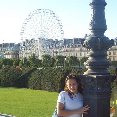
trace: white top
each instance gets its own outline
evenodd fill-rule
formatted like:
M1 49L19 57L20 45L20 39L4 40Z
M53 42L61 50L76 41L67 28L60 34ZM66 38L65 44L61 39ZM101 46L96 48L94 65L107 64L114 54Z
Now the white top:
M59 92L61 93L59 94L57 102L63 103L65 106L65 110L75 110L80 108L83 107L83 98L81 94L79 93L75 95L74 94L72 100L68 94L69 93L65 91L61 91L63 92ZM66 116L69 117L82 117L82 114L74 114L70 116Z

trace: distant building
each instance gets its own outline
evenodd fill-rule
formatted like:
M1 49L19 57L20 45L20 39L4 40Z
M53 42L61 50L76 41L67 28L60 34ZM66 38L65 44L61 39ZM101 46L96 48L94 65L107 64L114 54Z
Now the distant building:
M18 59L19 57L19 51L5 51L4 54L4 58L7 58L12 59L10 58L14 59Z
M87 57L87 55L89 52L89 50L83 47L82 46L81 44L80 46L76 47L69 47L59 48L61 49L57 48L59 49L54 49L53 52L53 57L59 55L61 55L67 57L71 56L75 56L79 59L84 58L82 57Z
M107 52L109 61L110 60L111 61L117 61L117 45L112 46Z
M28 39L19 44L11 43L4 43L0 44L0 58L19 58L21 59L25 57L28 58L32 55L35 54L36 57L40 59L41 59L42 55L47 54L52 55L50 56L54 57L58 55L61 55L66 57L71 56L75 56L79 59L83 58L88 56L89 50L83 47L83 43L85 39L83 38L75 38L71 39L56 40L50 39L41 39L37 40L33 39L29 40ZM117 38L115 38L114 41L114 46L111 47L107 52L107 58L111 61L117 61Z
M1 44L0 45L0 58L19 58L19 54L20 44L10 43L3 43Z

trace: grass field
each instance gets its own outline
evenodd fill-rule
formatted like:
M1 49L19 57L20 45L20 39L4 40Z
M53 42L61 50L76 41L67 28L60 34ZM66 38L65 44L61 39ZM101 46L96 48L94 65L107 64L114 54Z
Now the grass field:
M20 89L14 88L0 88L0 113L4 113L14 115L17 117L51 117L51 116L53 112L55 107L58 94L59 93L54 92L50 92L37 90L26 89L24 88Z

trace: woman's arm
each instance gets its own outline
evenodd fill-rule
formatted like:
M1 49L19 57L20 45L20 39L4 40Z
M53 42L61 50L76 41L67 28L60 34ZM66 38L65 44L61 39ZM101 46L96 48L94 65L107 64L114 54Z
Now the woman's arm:
M65 110L64 108L64 104L59 102L57 104L57 112L58 116L69 116L75 114L82 114L87 113L88 109L89 111L89 106L85 106L79 109L75 110Z

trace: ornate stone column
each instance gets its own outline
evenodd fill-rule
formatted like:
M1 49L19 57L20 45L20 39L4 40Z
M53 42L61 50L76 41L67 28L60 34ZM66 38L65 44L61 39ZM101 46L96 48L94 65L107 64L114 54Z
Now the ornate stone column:
M91 33L90 36L87 37L84 43L84 46L89 49L90 49L89 57L85 64L87 70L82 77L82 81L84 88L83 95L84 93L84 105L88 105L87 104L90 106L90 110L88 114L84 114L84 117L110 117L110 101L111 87L111 83L114 78L115 77L111 76L109 72L108 73L109 62L107 59L107 51L114 43L114 41L105 36L104 33L107 29L107 27L105 17L105 8L106 4L105 0L92 0L92 1L90 4L92 11L92 19L90 23L90 29Z

